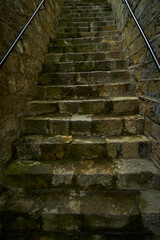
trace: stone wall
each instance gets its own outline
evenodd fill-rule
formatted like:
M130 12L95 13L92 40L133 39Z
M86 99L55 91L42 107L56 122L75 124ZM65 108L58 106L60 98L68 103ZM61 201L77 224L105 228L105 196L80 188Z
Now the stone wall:
M113 6L115 13L117 21L118 27L119 32L122 33L124 45L124 50L128 59L129 63L129 67L133 72L133 77L137 84L137 94L141 100L141 113L145 116L146 122L146 134L152 137L153 143L153 148L152 159L160 165L160 75L147 47L132 17L127 8L126 4L122 3L122 0L109 0ZM152 46L159 60L160 58L160 0L133 0L135 1L128 0L133 10Z
M37 83L37 76L41 68L41 63L47 50L51 35L54 34L54 28L56 25L60 16L63 0L46 0L46 8L38 13L33 21L23 36L6 62L0 70L0 187L2 182L2 173L5 166L11 159L12 149L12 143L20 136L20 119L24 114L25 116L26 102L34 96L34 90ZM14 40L31 16L41 1L37 0L33 1L19 0L14 1L8 0L0 0L0 57L1 59Z

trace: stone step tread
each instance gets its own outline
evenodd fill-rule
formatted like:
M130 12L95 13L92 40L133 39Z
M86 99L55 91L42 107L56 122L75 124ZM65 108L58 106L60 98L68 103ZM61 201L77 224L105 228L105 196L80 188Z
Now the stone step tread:
M113 143L118 142L123 143L132 142L130 143L137 142L149 142L150 140L149 138L144 135L129 136L109 137L103 138L105 137L91 136L86 137L76 136L71 136L59 135L51 137L46 137L42 135L31 135L29 136L24 136L19 140L17 142L18 144L24 142L24 143L28 143L29 142L41 145L39 144L57 144L55 145L64 144L100 144Z
M69 12L73 12L77 10L79 11L80 9L80 11L83 10L88 10L89 12L92 11L97 11L101 10L104 11L108 11L108 12L112 11L112 6L110 5L97 5L99 6L91 5L91 4L87 6L83 5L79 6L76 5L71 7L72 6L67 6L63 5L62 7L62 11Z
M22 119L26 121L26 120L45 121L52 121L56 120L65 121L98 121L105 121L122 120L135 120L133 119L139 120L143 120L144 118L143 116L139 114L134 114L136 115L126 116L114 116L116 117L110 116L104 116L102 115L98 116L90 115L77 115L69 116L71 115L65 116L53 116L49 117L45 116L27 116Z
M71 17L73 18L62 17L59 23L60 24L65 23L69 22L67 23L78 22L87 22L89 23L96 22L98 23L104 21L109 21L113 20L112 21L116 19L112 16L108 16L106 17L83 17L79 18Z
M83 36L85 37L81 36L83 37L71 38L73 37L69 38L64 39L66 38L57 38L51 39L51 42L55 40L57 41L58 40L62 40L67 41L71 40L75 41L78 40L82 39L80 40L91 39L98 39L102 40L102 42L92 43L92 45L97 45L106 44L104 43L109 44L114 43L118 44L122 44L122 41L117 41L111 40L113 41L109 41L104 37L87 37ZM91 44L87 43L82 43L80 44L73 44L75 45L71 44L67 44L66 46L68 46L72 47L76 45L76 46L78 45L83 46L87 46ZM55 45L57 44L53 45L57 47L57 46L61 47L59 46L65 46L63 45Z
M61 117L63 116L48 117L44 116L44 117L35 116L33 117L31 116L23 118L22 131L25 134L43 134L51 136L59 134L69 135L73 135L102 136L131 135L144 134L144 118L140 115L113 117L98 116L86 115L74 115L72 116L67 116Z
M108 52L87 52L89 53L81 52L77 53L73 52L65 53L47 53L45 56L45 60L48 61L53 61L58 62L63 61L68 62L66 61L72 62L77 61L83 61L106 60L124 60L125 58L125 53L120 51L112 51Z
M28 135L20 138L15 144L17 158L21 160L27 160L38 159L43 162L47 161L51 161L67 159L71 159L76 161L85 160L108 160L119 159L123 158L127 159L140 158L146 158L149 156L151 144L150 139L142 135L119 136L114 137L94 136L87 136L59 135L50 137L43 135Z
M90 3L78 4L74 3L76 4L68 4L64 3L63 7L66 8L73 8L74 6L74 10L76 8L81 8L79 7L86 8L90 8L92 6L96 8L99 7L103 7L110 8L111 6L112 5L105 3L107 4L102 4L98 3L96 4Z
M69 9L67 8L71 9L69 8L73 9L74 7L74 9L78 8L78 9L82 7L83 8L90 8L91 6L95 8L95 9L99 7L110 8L111 8L111 5L106 3L107 4L97 4L99 3L95 4L81 4L83 5L77 4L75 3L74 5L72 4L69 5L68 3L67 6L64 2L63 8Z
M20 229L30 232L32 222L32 230L37 232L42 231L46 233L53 233L57 232L62 233L83 233L87 231L121 231L122 235L126 231L134 234L135 232L144 233L144 232L149 234L156 220L157 224L160 213L159 203L160 197L160 191L155 190L149 191L142 191L136 195L119 193L97 192L84 191L76 193L76 192L70 190L63 192L46 193L37 195L36 193L32 194L26 193L13 193L9 198L5 205L3 212L7 223L10 222L7 226L8 230L11 230L15 232ZM22 222L25 216L26 217L23 225ZM38 212L38 216L35 214Z
M108 1L103 1L97 2L96 0L94 1L87 1L89 2L84 1L80 1L74 0L76 1L66 1L64 2L64 6L79 6L83 5L84 6L93 5L97 6L102 5L107 6L111 6L109 2L108 4Z
M110 31L112 38L113 36L117 36L121 37L120 36L117 30L115 30L111 28L111 29L107 27L107 28L103 26L99 27L92 27L94 28L88 27L70 27L66 26L64 27L59 27L56 32L57 36L59 34L65 34L65 33L67 34L72 33L70 34L78 33L82 33L82 34L84 33L88 35L89 35L90 32L92 34L102 32L105 34L103 35L108 34L109 34Z
M93 31L89 32L57 32L56 34L56 38L75 38L92 37L105 37L106 41L108 40L108 42L115 42L122 41L122 37L117 33L116 33L109 31Z
M61 61L57 63L56 63L50 59L48 60L47 60L43 63L45 64L49 63L58 64L83 64L84 62L84 65L90 63L109 63L107 62L111 63L109 62L113 63L120 62L124 63L123 62L127 63L129 61L125 59L114 59L100 60L96 60L80 61L73 61L75 62L71 61L70 62L66 61Z
M91 17L87 16L83 17L79 18L81 17L75 17L71 19L70 19L66 17L63 17L62 15L60 22L68 22L66 21L72 22L76 21L77 23L77 21L81 22L84 18L84 21L91 20L96 21L94 22L102 21L115 20L115 17L113 16L99 17Z
M66 73L67 72L62 72L52 73L56 75L60 74L64 75L75 74L82 74L80 73L84 74L82 73L86 74L84 73L89 74L104 73L110 73L108 74L112 73L110 74L114 73L112 74L116 73L120 74L121 73L130 73L130 70L126 69L128 70L120 70L106 71L80 71L78 72L70 71Z
M160 189L160 171L151 161L144 159L121 159L119 160L115 160L112 162L100 161L102 162L97 162L90 160L89 161L85 160L76 162L71 160L57 161L51 164L47 163L43 163L35 161L25 162L16 162L10 165L5 171L6 183L8 187L25 188L31 189L45 187L43 185L45 180L46 186L48 182L48 188L62 187L64 188L68 187L72 187L72 189L79 187L84 189L100 187L106 190L137 190L156 189ZM42 178L38 186L38 179Z
M91 26L89 25L95 26L100 25L98 26L103 26L103 23L105 25L106 24L110 24L110 23L115 25L116 24L116 20L114 19L110 20L107 20L103 21L103 20L99 22L96 21L91 23L86 21L87 22L83 22L79 21L81 22L76 22L70 21L65 23L64 21L64 23L60 21L59 24L60 26L61 24L68 25L75 25L73 24L78 25L80 24L85 25L85 24Z
M86 9L73 9L75 10L71 9L66 9L62 8L62 16L67 14L70 15L78 14L78 15L82 14L87 13L88 15L89 16L93 14L93 15L101 13L105 15L112 14L112 9L107 8L105 9L106 8L92 9L94 8Z
M104 54L110 52L121 52L122 48L122 42L120 41L106 40L106 39L99 42L98 43L94 42L95 40L95 38L89 39L91 38L79 38L75 37L75 40L69 37L67 41L67 38L62 39L63 42L58 42L57 41L56 38L54 41L58 43L54 44L52 40L51 43L48 49L49 50L48 52L50 55L54 51L58 53L65 54L72 53L70 54L77 53L75 54L84 53L93 53L91 52L99 53L104 52ZM70 43L71 40L71 45ZM83 42L84 40L84 44Z
M105 34L103 35L107 34L106 35L108 34L110 37L110 34L112 38L113 36L112 35L121 37L117 30L106 30L104 31L97 31L85 32L81 31L80 33L84 34L82 33L86 34L85 37L90 37L88 36L92 37L92 33L95 34L97 33L98 34L102 33L102 35ZM65 33L65 32L57 32L57 35L64 34L65 34ZM69 32L68 34L70 33L75 34L73 33L77 34L77 32ZM76 29L78 28L73 28ZM66 35L67 33L66 31L66 33Z
M126 85L135 86L134 82L122 82L120 83L97 83L93 84L95 83L87 84L87 83L75 85L71 84L72 85L63 85L49 86L51 85L45 86L37 86L37 88L45 89L50 88L48 89L57 88L71 88L86 87L93 87L97 88L95 87L111 86L117 86L122 85L122 86Z
M51 72L56 71L54 72L61 71L65 72L72 71L92 71L97 70L95 71L102 70L107 71L116 70L120 69L118 70L128 69L128 60L113 60L109 59L111 60L102 60L88 61L84 61L66 62L61 62L63 61L57 62L59 63L49 60L44 62L42 66L42 72Z
M62 30L61 29L65 30L69 29L67 30L72 29L83 29L81 30L85 29L83 30L87 29L91 29L98 28L102 27L102 28L107 26L101 26L103 25L97 26L93 26L93 24L92 22L92 26L63 26L59 25L58 28L58 30ZM118 31L114 29L110 29L112 30L103 30L106 31L110 32L114 32L118 33ZM81 23L85 24L82 22L81 22Z
M101 97L106 98L118 96L135 96L135 84L131 82L126 82L122 83L114 83L94 84L88 84L68 85L57 85L53 86L51 85L41 86L37 86L36 93L36 99L47 100L51 100L51 99L55 100L66 99L78 99L103 98Z
M64 84L69 85L73 84L76 85L90 83L90 84L97 83L121 83L131 81L132 83L132 79L130 70L117 70L115 71L93 71L69 72L60 72L54 73L56 72L50 73L40 73L38 80L39 84L44 86L47 85L60 85Z
M94 41L92 40L97 40L97 42L93 42L92 44L97 45L108 43L109 45L110 41L109 40L102 36L103 37L83 37L71 38L73 37L69 38L57 38L51 39L51 43L55 41L63 40L66 44L68 44L64 46L69 46L72 47L70 46L81 45L79 46L85 45L85 46L90 44L88 43L80 43L82 44L76 43L78 44L74 43L74 44L67 43L67 41L70 42L68 41L73 41L75 42L79 40L90 40ZM111 43L114 42L112 43L122 44L122 41L114 41L114 38ZM63 46L65 45L56 45L54 42L54 46Z
M92 11L88 12L87 10L85 11L80 13L78 13L70 11L67 11L63 12L62 10L62 16L76 16L81 17L79 16L86 17L86 12L88 13L87 16L91 17L92 16L96 17L97 16L101 16L99 17L105 16L103 17L110 16L114 16L113 11L111 10L107 11L109 10L100 11L96 12L98 11Z
M57 55L88 55L95 54L95 55L99 54L103 54L104 56L110 54L119 54L120 53L125 54L125 52L121 51L108 51L104 52L101 51L97 52L92 52L84 53L86 52L78 53L73 52L69 53L46 53L45 56L47 57L51 57Z
M107 11L99 12L101 11L97 12L89 12L89 14L87 10L86 12L78 13L74 13L70 12L66 13L68 12L63 13L65 12L62 13L62 18L67 18L65 17L70 18L79 18L81 19L86 17L87 14L87 17L92 17L96 18L97 17L101 18L104 17L104 18L109 16L113 16L114 18L114 15L112 11Z
M69 115L78 114L82 115L87 114L92 114L117 115L125 115L138 114L139 112L139 98L135 97L111 97L107 99L94 98L96 99L85 99L63 100L34 100L29 102L28 105L29 114L32 115L43 115L48 114L46 115L58 113L61 114L71 114Z
M97 99L83 99L77 100L79 99L69 100L33 100L29 102L29 104L33 104L35 103L42 104L40 103L45 104L45 103L47 104L54 103L52 104L57 103L73 103L88 102L108 102L113 101L117 102L122 101L139 101L139 98L138 97L130 96L132 97L128 96L130 97L111 97L108 99L101 98Z

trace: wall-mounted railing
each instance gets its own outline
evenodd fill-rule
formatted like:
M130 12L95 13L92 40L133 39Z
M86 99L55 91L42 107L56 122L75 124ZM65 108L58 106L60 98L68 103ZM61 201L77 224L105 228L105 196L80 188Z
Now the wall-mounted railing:
M22 36L32 21L41 8L43 4L45 8L45 0L42 0L41 2L35 11L32 16L22 30L18 36L9 49L4 56L0 62L0 67L2 67L2 66L5 62L13 50L15 46Z
M150 52L159 71L160 73L160 64L156 55L155 52L154 52L152 47L150 43L143 30L142 29L142 28L135 15L133 12L129 3L128 0L122 0L123 3L126 3L127 6L137 26L145 41L146 45L147 45Z

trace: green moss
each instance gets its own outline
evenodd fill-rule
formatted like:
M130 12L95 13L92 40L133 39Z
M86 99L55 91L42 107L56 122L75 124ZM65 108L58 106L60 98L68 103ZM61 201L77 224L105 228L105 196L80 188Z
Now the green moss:
M28 173L31 169L37 165L37 163L33 162L26 162L20 163L22 162L19 162L15 163L11 165L6 169L5 173L6 177L8 175L19 175Z

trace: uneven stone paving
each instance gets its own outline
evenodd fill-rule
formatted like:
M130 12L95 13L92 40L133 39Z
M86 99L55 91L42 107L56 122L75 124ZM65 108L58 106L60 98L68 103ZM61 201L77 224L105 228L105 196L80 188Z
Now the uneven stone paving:
M118 33L111 6L104 1L88 0L71 0L64 3L61 20L58 26L55 38L51 40L39 78L39 82L35 99L28 103L28 115L22 121L22 137L13 145L13 161L7 168L5 172L5 185L6 191L0 198L0 228L3 233L3 239L12 239L67 240L71 239L88 240L101 240L105 239L114 240L131 240L135 239L148 240L158 240L160 235L160 171L150 160L151 142L144 134L144 119L139 112L139 100L135 95L135 85L132 79L131 72L127 69L128 63L122 50L122 44L121 37Z

